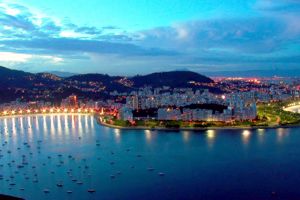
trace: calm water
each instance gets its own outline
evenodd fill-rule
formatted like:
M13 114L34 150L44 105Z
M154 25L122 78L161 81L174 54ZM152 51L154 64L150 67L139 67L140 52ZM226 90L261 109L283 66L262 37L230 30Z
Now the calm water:
M211 199L300 199L300 128L250 131L245 130L223 131L184 132L130 131L123 131L100 126L96 122L91 116L83 115L51 115L43 116L0 118L0 155L0 193L8 194L34 200L47 199ZM87 193L90 188L96 189L95 193ZM62 183L64 187L57 187L58 183ZM44 193L43 189L49 189L49 193ZM164 177L158 174L165 173ZM72 193L68 194L69 189Z

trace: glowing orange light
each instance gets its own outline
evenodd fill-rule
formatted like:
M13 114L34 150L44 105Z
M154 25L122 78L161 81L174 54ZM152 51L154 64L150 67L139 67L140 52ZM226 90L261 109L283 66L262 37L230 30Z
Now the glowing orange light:
M28 113L30 113L32 111L28 109L27 112Z

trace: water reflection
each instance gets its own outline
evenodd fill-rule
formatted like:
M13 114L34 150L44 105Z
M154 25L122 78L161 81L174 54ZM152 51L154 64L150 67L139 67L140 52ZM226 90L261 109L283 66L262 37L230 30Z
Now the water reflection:
M69 121L68 117L70 116L66 115L65 115L64 119L65 125L65 134L68 135L69 131Z
M214 130L207 130L206 133L207 131L206 135L209 148L210 147L212 147L214 143L216 135L216 131Z
M8 131L7 118L5 118L4 121L4 132L7 133Z
M262 143L264 142L265 130L266 129L257 129L258 137L259 142Z
M143 131L145 132L146 140L148 143L151 142L152 136L151 132L152 131L148 130Z
M55 116L51 115L50 116L50 132L51 134L55 134L54 122L54 118L53 117Z
M250 130L244 130L242 133L242 140L244 144L248 144L249 142L249 141L251 134Z
M89 116L89 120L91 125L91 128L94 129L94 123L93 116Z
M29 139L32 139L32 133L33 135L32 129L32 125L31 118L29 115L27 118L27 123L28 133Z
M256 169L267 178L270 169L264 160L258 158L268 158L272 163L282 159L289 159L288 152L297 152L297 145L289 145L299 141L298 134L292 134L292 130L288 129L267 130L261 129L253 130L209 130L196 133L189 131L164 133L148 130L121 131L120 129L112 129L96 125L93 117L80 115L63 115L28 117L0 119L0 130L2 142L8 141L8 145L2 147L2 151L5 165L0 169L5 178L1 183L1 192L23 196L28 199L67 199L73 197L77 199L99 199L109 197L116 199L111 189L126 193L129 187L134 190L142 184L142 188L157 187L152 189L158 192L162 188L169 188L171 183L180 183L178 186L174 184L174 191L163 190L163 194L168 192L180 191L182 185L187 185L189 191L195 191L196 195L203 190L208 191L211 187L222 186L229 192L228 186L223 184L224 178L217 179L221 168L226 177L232 177L230 181L235 184L229 187L239 187L240 181L236 184L236 180L247 181L242 185L251 184L250 194L255 187L258 180L249 176L249 165L245 164L255 161ZM28 166L18 169L18 176L15 172L17 164L22 163L22 155L26 155ZM282 141L288 135L293 138L292 143L282 143L278 145L277 138ZM272 169L270 173L283 173L287 170L279 167ZM259 140L268 140L262 145L249 145L244 149L245 144L249 143L254 144ZM5 179L14 180L17 185L10 190L9 182ZM30 129L33 133L32 141L28 141L27 134ZM87 188L93 188L98 191L93 194L87 193ZM38 174L39 182L33 184L34 174ZM24 121L24 135L20 134L22 121ZM57 185L61 180L64 184L63 188L58 189ZM43 189L48 188L51 192L45 196ZM278 184L287 184L277 176ZM291 165L294 166L298 154L296 154ZM159 171L165 173L165 177L158 176ZM82 181L83 185L76 184L75 179ZM73 190L73 194L66 194L67 189ZM240 152L244 150L250 153L246 156ZM47 134L43 134L43 129L48 126ZM295 175L297 167L290 167ZM188 172L202 172L200 176ZM23 193L19 192L19 187L25 187ZM25 172L29 180L24 180ZM14 175L15 179L10 179L9 175ZM11 163L12 167L7 166L6 162ZM11 149L11 154L5 153ZM91 194L96 198L90 198ZM38 140L42 141L39 146ZM39 125L41 130L37 131ZM266 184L272 181L267 180ZM284 152L284 148L289 150ZM13 159L17 163L12 163ZM228 166L238 166L238 168ZM201 186L202 190L197 190Z
M281 128L277 128L279 129L276 129L277 135L277 141L279 142L283 142L284 138L288 136L289 132L288 129Z
M43 129L44 127L43 131L44 129L44 135L46 133L48 129L47 125L46 116L43 116Z
M66 114L63 116L60 114L50 114L52 115L36 116L27 116L13 117L0 119L1 122L0 127L3 134L8 135L13 138L19 135L27 134L23 135L29 139L33 139L33 133L39 133L44 134L49 133L51 138L56 136L54 135L59 135L63 134L63 126L65 130L64 133L69 135L70 131L75 132L80 132L81 135L84 129L89 131L94 124L93 120L94 121L93 117L86 116L80 115L70 115ZM88 133L88 131L84 131Z
M183 139L185 143L189 142L190 138L190 134L192 134L188 131L183 131L183 135L182 133L183 137Z
M18 118L21 120L19 120L20 124L20 133L23 134L24 132L23 119L23 117Z
M71 123L72 131L76 130L76 121L75 123L76 119L74 115L71 115L71 119L72 125Z
M82 133L82 129L83 131L82 126L82 118L80 114L78 117L78 127L79 133Z
M39 130L39 122L38 117L35 117L35 126L36 130Z
M215 130L207 130L207 138L210 140L214 140L215 138L215 133L216 135Z
M58 115L56 119L57 119L57 129L58 135L61 135L62 133L62 125L61 121L62 123L61 115Z
M16 121L14 120L16 120L14 116L12 119L12 135L13 137L16 136Z
M116 128L117 129L114 129L115 140L118 144L120 141L120 134L121 130Z

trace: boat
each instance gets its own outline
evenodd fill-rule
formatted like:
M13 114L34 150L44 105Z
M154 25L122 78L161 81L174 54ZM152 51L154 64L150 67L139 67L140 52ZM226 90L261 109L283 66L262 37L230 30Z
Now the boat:
M50 190L48 189L44 189L43 192L46 193L50 193Z
M91 193L97 192L93 189L88 189L88 192Z
M159 176L165 176L165 173L159 172L161 173L158 173Z

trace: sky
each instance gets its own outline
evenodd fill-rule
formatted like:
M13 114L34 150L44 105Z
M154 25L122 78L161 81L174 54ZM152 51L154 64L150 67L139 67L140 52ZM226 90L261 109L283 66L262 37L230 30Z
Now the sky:
M0 66L33 72L56 71L79 73L105 73L113 75L128 75L143 74L160 71L189 70L201 73L211 72L261 70L300 70L300 0L171 0L43 0L0 0Z

